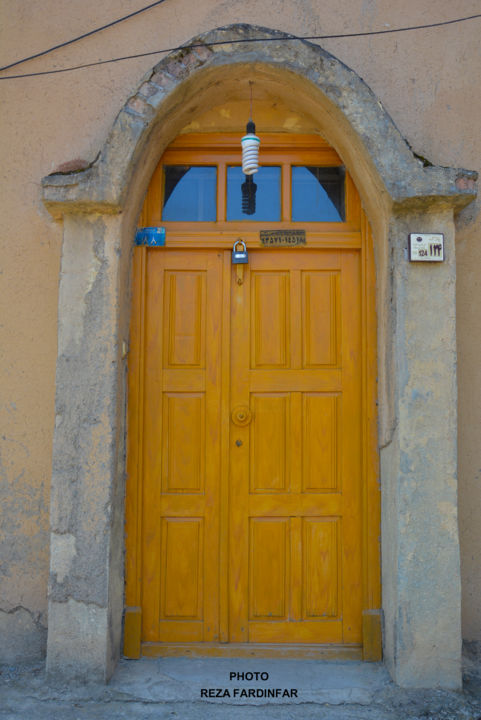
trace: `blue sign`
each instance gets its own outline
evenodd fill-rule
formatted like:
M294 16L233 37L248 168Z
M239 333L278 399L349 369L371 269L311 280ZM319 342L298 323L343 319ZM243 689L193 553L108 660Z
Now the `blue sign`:
M161 227L146 227L137 229L135 237L135 244L138 246L161 247L165 245L165 228Z

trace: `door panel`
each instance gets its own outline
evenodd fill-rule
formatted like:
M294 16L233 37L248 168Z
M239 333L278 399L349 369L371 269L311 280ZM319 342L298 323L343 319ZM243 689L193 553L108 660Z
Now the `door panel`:
M339 350L338 343L338 330L339 320L338 315L339 273L331 271L309 271L301 271L302 293L302 328L303 368L329 366L337 366Z
M205 393L174 393L164 392L163 397L163 409L164 417L163 421L162 454L163 458L162 477L162 493L203 493L205 486Z
M231 590L230 619L231 640L239 642L359 642L361 638L361 309L359 256L357 252L291 250L251 251L243 285L232 283L231 405L246 405L252 410L250 426L231 426L230 545Z
M160 618L202 620L203 616L203 548L204 530L202 518L162 518L161 555L160 561L161 569L161 603Z
M302 589L303 601L302 607L303 611L302 616L303 620L315 618L321 620L328 617L339 617L339 600L340 560L338 551L340 538L340 518L303 517L302 521L303 537L303 585Z
M278 619L287 619L289 583L289 559L288 554L289 518L250 518L249 537L249 547L250 551L249 564L249 619L254 620L275 618Z
M202 641L218 639L219 526L220 408L222 258L214 251L162 252L147 251L145 293L145 368L144 372L143 517L142 556L143 560L142 617L144 639L148 641Z
M288 318L290 309L289 294L289 274L285 272L257 272L251 276L252 289L251 308L251 368L260 368L288 367L290 362L290 340Z
M290 474L288 445L290 411L289 404L289 395L284 393L275 394L271 393L261 394L251 394L251 406L253 415L257 418L257 423L265 428L265 432L261 434L252 434L250 445L250 490L252 494L270 492L287 492L290 481ZM274 447L278 448L278 452L273 452Z
M205 368L206 273L201 271L169 270L165 272L165 293L163 330L164 334L164 368L187 367Z

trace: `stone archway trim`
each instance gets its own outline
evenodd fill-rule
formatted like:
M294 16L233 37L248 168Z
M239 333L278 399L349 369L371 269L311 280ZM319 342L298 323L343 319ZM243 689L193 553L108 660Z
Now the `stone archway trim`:
M345 118L363 145L393 203L399 206L418 204L421 197L424 208L429 197L434 202L445 201L448 206L461 207L474 198L477 173L468 170L427 165L415 156L376 96L356 74L321 48L306 41L298 40L285 41L285 35L265 28L243 25L216 29L193 39L188 48L176 51L158 63L121 110L99 155L90 166L75 172L55 172L43 179L43 201L53 214L63 215L69 206L71 210L120 212L124 205L133 170L156 121L159 108L174 104L176 91L197 73L216 66L250 62L270 64L309 80ZM249 40L268 37L269 43L251 45Z

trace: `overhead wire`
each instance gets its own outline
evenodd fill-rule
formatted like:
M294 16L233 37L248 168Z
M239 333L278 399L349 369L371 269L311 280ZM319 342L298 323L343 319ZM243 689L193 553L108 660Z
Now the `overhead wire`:
M129 14L85 33L69 40L56 45L32 55L13 62L0 68L1 71L15 67L26 62L46 55L56 50L70 45L104 30L114 26L165 2L167 0L156 0L156 1Z
M122 61L189 49L194 49L200 47L212 47L227 44L279 42L279 41L326 40L372 36L435 28L473 20L481 17L481 13L465 17L429 24L354 33L345 33L325 35L311 35L299 36L291 34L255 38L228 39L210 42L201 42L139 53L67 67L37 72L5 76L0 76L0 80L17 79L28 77L35 77L73 71ZM12 65L0 69L6 69Z

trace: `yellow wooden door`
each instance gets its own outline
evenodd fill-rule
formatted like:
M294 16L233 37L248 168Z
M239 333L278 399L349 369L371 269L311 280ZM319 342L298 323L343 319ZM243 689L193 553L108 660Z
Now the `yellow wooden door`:
M376 476L375 331L373 304L373 266L367 226L352 182L346 177L346 222L306 223L306 247L262 247L260 229L291 229L290 162L340 164L337 154L317 137L295 137L293 148L275 136L263 153L271 163L282 165L282 215L280 223L227 222L225 180L229 163L235 163L239 153L231 138L209 146L204 139L185 137L174 144L163 159L182 168L193 159L200 165L217 164L217 221L204 223L164 222L161 217L162 163L154 174L141 217L144 225L164 224L168 229L165 248L135 248L129 377L126 596L126 655L150 654L183 652L182 648L227 643L360 645L372 633L371 647L380 641L378 615L371 612L380 606L379 559L379 495ZM232 244L240 236L248 243L249 261L240 274L231 263Z
M138 261L144 260L144 348L143 500L142 566L143 600L142 626L144 641L205 641L218 639L218 584L220 441L221 426L220 407L221 263L217 253L210 251L140 251Z
M230 640L239 642L274 643L353 643L361 641L361 332L359 252L351 251L276 250L252 252L243 285L232 282L231 438L230 525Z

